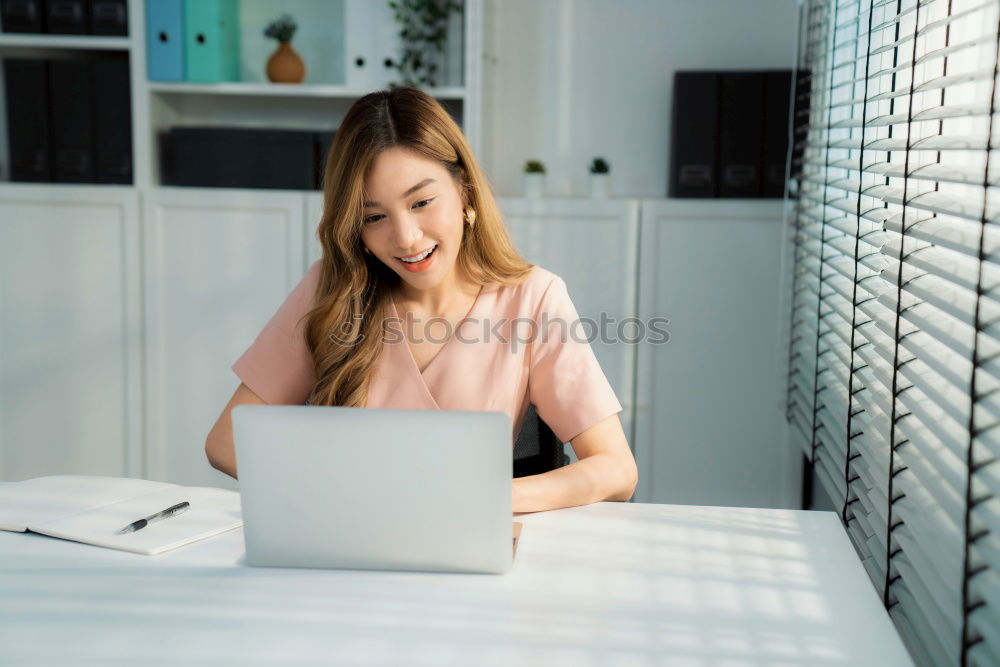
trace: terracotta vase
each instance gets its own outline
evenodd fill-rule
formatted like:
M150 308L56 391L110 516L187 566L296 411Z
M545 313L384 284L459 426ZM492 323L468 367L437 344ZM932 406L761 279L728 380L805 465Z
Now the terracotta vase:
M276 83L299 83L304 79L306 71L305 65L299 54L286 42L281 42L273 54L269 57L266 68L266 72L269 80Z

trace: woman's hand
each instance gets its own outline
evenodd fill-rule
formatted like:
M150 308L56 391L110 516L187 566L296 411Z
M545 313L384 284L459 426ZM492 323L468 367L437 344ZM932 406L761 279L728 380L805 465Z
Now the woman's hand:
M514 478L512 487L513 499L512 505L514 513L529 511L524 509L524 494L522 488L524 478Z
M574 438L571 443L579 460L569 465L541 474L513 479L513 512L534 512L588 504L601 501L627 501L632 497L637 483L638 471L617 413L596 424Z

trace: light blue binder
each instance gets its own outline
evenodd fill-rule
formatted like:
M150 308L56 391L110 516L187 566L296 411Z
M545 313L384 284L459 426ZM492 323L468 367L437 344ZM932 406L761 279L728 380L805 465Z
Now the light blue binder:
M188 81L204 82L239 81L239 0L187 0L184 4L184 15L185 31L184 48L185 74Z
M184 81L183 28L183 0L146 0L146 31L148 80L153 81Z

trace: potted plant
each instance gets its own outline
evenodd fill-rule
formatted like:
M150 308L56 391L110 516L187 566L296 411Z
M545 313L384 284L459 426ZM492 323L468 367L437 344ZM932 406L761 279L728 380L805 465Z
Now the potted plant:
M610 168L608 162L602 157L595 157L590 166L590 194L591 198L600 199L605 199L611 196L610 179Z
M264 31L264 37L277 39L279 43L278 47L267 61L266 71L269 81L276 83L299 83L304 79L306 71L305 65L299 54L291 47L290 42L297 28L293 18L287 14L282 14L279 18L269 24Z
M401 81L391 81L388 86L392 88L401 85L406 85L419 87L440 85L437 79L440 59L448 36L448 23L453 12L464 13L464 3L456 0L391 0L387 3L393 11L401 43L401 51L395 60L387 61L386 65L394 68L399 72Z
M524 190L524 196L528 198L540 198L544 196L544 188L545 168L543 162L536 160L529 160L525 162L523 178Z

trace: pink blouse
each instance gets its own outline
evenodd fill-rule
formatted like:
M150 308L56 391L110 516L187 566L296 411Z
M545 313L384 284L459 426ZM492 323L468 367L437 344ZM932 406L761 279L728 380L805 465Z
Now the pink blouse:
M503 411L511 418L515 437L530 403L564 443L623 409L594 356L563 279L537 265L520 285L485 284L466 317L421 373L404 335L404 328L393 303L384 346L370 385L366 407L389 408ZM311 305L321 265L317 260L252 343L231 368L254 393L270 404L304 404L316 381L314 365L303 335L304 318ZM431 333L443 339L448 332L436 324Z

